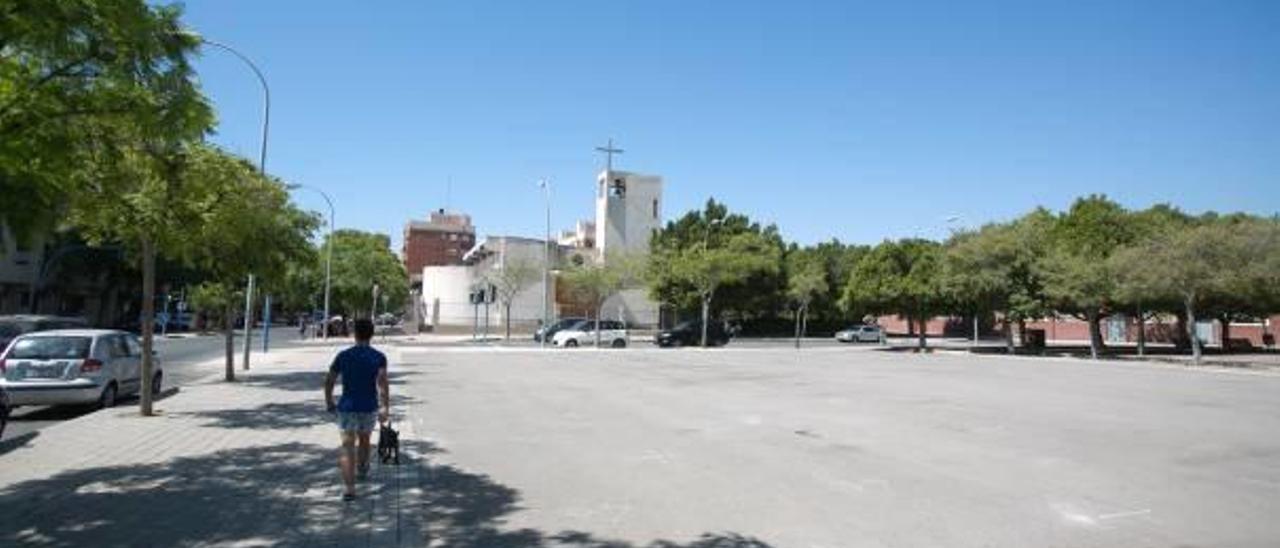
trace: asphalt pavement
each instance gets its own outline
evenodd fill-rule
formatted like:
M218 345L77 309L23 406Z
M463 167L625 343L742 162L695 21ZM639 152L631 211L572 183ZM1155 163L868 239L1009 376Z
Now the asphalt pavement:
M459 546L563 546L522 542L526 538L591 539L571 546L676 546L658 540L714 539L694 546L769 547L910 546L1167 548L1173 546L1280 547L1280 522L1274 519L1280 487L1280 374L1108 361L880 351L871 346L810 349L756 349L743 345L726 349L521 351L485 352L440 348L402 349L393 394L432 451L435 467L458 471L427 490L449 489L448 501L431 521Z
M208 362L223 355L225 342L221 335L184 335L173 338L156 337L155 348L163 361L166 388L181 387L221 370L221 365ZM35 406L15 409L4 432L5 439L15 437L94 412L93 408L85 406ZM298 341L296 328L278 327L271 331L271 344L273 348L293 345ZM236 336L236 365L240 366L242 355L241 337ZM262 343L261 330L254 332L254 350L260 350ZM136 398L122 400L121 405L132 405Z

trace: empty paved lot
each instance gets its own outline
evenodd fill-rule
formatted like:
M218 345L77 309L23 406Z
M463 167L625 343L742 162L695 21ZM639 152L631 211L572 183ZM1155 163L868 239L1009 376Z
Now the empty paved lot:
M447 479L450 496L467 498L465 516L436 516L436 522L473 527L481 544L522 546L520 539L574 530L565 545L587 545L605 538L641 545L661 539L685 543L711 532L727 546L1278 546L1280 536L1280 377L1079 361L894 354L864 349L669 351L447 351L404 348L400 353L405 382L396 389L409 398L414 432L438 450L431 459L459 473Z

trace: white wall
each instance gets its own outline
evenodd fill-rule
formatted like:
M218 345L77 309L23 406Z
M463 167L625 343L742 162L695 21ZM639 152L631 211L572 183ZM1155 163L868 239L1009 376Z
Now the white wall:
M508 262L523 261L533 266L539 272L534 280L524 286L513 300L510 313L513 327L525 328L536 325L542 318L544 313L542 284L543 284L542 269L544 263L545 241L525 238L500 237L486 240L486 244L495 248L496 253L476 266L482 272L501 267ZM499 325L505 324L505 310L502 310L501 302L495 302L491 311L491 317L496 317ZM554 288L549 286L546 294L548 314L554 315ZM552 244L551 251L554 265L561 250L558 245Z
M423 325L435 327L471 325L473 320L473 311L469 299L471 289L476 279L473 266L428 266L423 269L422 303L425 314Z
M662 210L662 177L643 175L619 171L601 173L597 179L597 199L596 240L602 256L617 252L647 252L652 231L661 228ZM613 188L619 179L626 191L621 195L616 195Z
M649 299L646 289L630 289L623 291L607 300L602 310L602 319L621 319L633 328L656 328L659 320L659 304Z
M526 261L538 269L539 275L518 293L512 303L511 314L513 327L526 331L543 317L543 300L541 268L544 260L544 244L542 240L514 237L487 237L476 248L484 250L474 264L459 266L430 266L423 269L422 301L425 312L424 325L435 327L468 327L473 326L475 310L469 300L472 287L479 282L489 269L498 268L506 261ZM500 301L496 301L489 306L490 334L505 323L505 313ZM549 287L547 293L548 311L554 315L554 287ZM553 244L551 248L553 265L561 252L560 246ZM483 322L483 305L479 313Z

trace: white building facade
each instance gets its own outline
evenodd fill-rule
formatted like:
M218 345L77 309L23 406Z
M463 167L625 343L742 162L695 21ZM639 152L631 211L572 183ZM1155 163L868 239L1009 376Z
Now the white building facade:
M607 169L597 176L597 204L596 239L599 260L607 262L611 256L647 254L653 233L662 228L662 205L663 183L662 177ZM645 288L626 289L607 300L602 311L602 317L624 321L629 325L646 328L658 326L660 311L659 305L650 299Z
M662 205L663 181L661 177L606 169L596 177L596 222L579 222L574 231L562 233L558 242L512 236L489 236L478 242L465 256L461 266L428 266L423 269L421 299L424 325L434 330L469 331L475 322L477 309L468 299L472 291L483 284L485 273L516 261L533 264L541 275L546 253L550 252L550 269L558 268L572 257L607 262L611 256L647 254L652 234L662 228ZM517 294L510 311L513 331L528 332L541 321L545 310L552 321L564 313L582 313L569 298L559 303L555 275L549 276L546 282L540 274ZM637 328L656 327L659 319L659 305L648 298L645 288L624 290L608 300L602 310L602 319L617 319ZM493 334L505 324L505 311L498 301L489 306L489 333Z
M548 246L545 240L510 236L489 236L477 243L463 258L465 264L460 266L428 266L422 270L422 297L424 308L424 324L435 330L453 327L472 327L477 320L484 322L484 305L476 306L469 300L473 290L487 286L486 275L520 261L538 273L521 287L512 301L510 316L513 330L528 331L537 325L545 313L555 315L554 286L549 283L544 289L544 258L549 252L551 265L557 264L563 252L562 247L553 242ZM490 333L505 325L507 313L500 300L495 299L488 309Z
M605 170L597 176L596 219L596 244L602 258L614 253L647 253L652 232L661 228L662 217L661 213L663 181L661 177L627 172Z

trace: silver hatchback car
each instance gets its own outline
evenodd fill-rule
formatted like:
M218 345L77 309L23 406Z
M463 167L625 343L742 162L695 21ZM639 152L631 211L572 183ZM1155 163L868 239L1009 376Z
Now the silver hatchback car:
M14 339L0 357L0 386L9 395L9 406L77 404L96 404L101 407L112 407L119 396L138 393L141 387L142 346L136 336L127 332L112 330L78 329L47 331L27 334ZM158 360L154 360L152 393L160 393L164 373Z
M882 342L884 337L884 332L878 325L857 325L840 331L835 334L835 339L840 342L844 343L855 342Z

